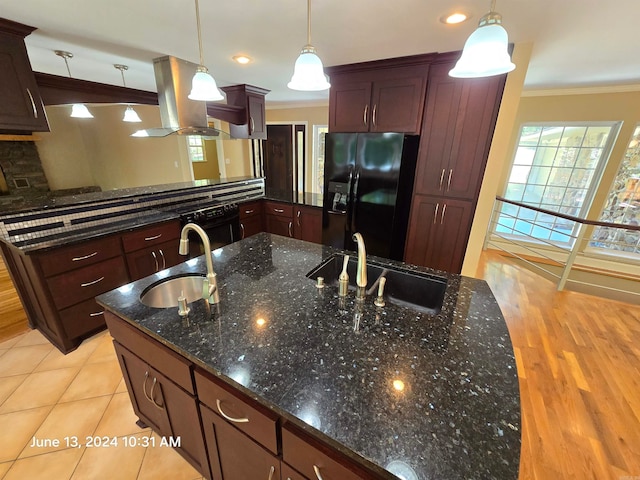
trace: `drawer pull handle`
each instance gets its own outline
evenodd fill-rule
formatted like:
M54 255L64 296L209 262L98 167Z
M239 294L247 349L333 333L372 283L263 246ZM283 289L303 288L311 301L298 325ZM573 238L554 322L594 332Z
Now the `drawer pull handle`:
M153 252L152 250L151 254L154 260L155 268L155 272L157 272L159 271L159 267L157 257L154 250Z
M145 237L144 240L146 241L150 241L155 240L161 237L162 235L162 233L159 234L154 236L149 237Z
M245 210L245 214L249 215L250 214L254 213L254 210Z
M229 416L222 411L221 406L221 401L218 399L216 399L216 403L218 411L222 417L229 421L237 423L245 423L249 422L249 418L234 418Z
M31 104L33 110L34 118L38 119L38 114L34 99L34 98L29 88L26 88Z
M300 222L301 216L301 210L298 210L297 215L297 223L300 228L301 225L301 220Z
M443 204L442 212L441 215L441 219L440 224L443 224L444 222L446 210L447 204Z
M288 231L289 237L293 238L292 227L294 222L290 221L288 227Z
M99 253L96 251L94 252L83 256L71 258L73 262L85 260L92 257L96 256Z
M368 122L368 110L369 106L370 105L366 104L363 111L363 122L364 126L367 126Z
M439 203L437 203L435 207L435 211L434 215L433 224L436 224L438 213L439 207Z
M318 480L323 480L322 476L320 473L320 468L318 467L314 464L313 466L314 472Z
M146 389L146 385L149 375L148 371L146 371L145 374L143 384L143 393L146 399L151 402L152 401L148 394L147 393Z
M440 178L439 186L439 190L442 190L442 185L445 173L445 169L442 169L441 175Z
M90 313L89 316L92 317L96 317L104 314L104 311L100 311L98 312Z
M241 222L240 226L241 230L241 239L244 239L245 237L245 228L243 224Z
M150 399L153 404L160 410L164 410L164 407L156 402L154 398L154 391L157 384L157 378L155 377L154 376L150 393Z
M450 189L450 187L452 176L453 170L451 169L450 169L448 177L447 188L447 193Z
M377 104L375 104L373 108L372 119L373 126L376 127L376 120Z
M284 213L284 209L282 209L274 208L274 211L278 213Z
M86 287L94 285L102 281L105 277L103 276L91 282L83 283L82 282L81 287Z
M159 253L162 259L162 270L166 269L166 260L162 249L159 249Z
M272 465L270 469L270 471L269 475L268 480L272 480L274 472L275 472L275 467Z

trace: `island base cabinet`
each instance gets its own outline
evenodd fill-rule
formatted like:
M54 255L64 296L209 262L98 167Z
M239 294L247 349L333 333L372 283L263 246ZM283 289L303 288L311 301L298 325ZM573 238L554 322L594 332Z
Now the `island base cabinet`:
M332 452L306 435L290 424L282 426L282 445L283 461L305 476L290 477L294 480L305 477L309 479L321 478L325 480L354 480L373 479L377 478L353 465L346 459L338 459L339 455L335 452Z
M279 480L281 476L279 459L246 436L204 405L200 403L200 408L212 476L213 480L237 480L241 479L264 480Z
M174 447L182 456L202 474L209 477L209 466L201 430L197 401L194 397L186 392L154 368L114 340L115 349L123 373L134 411L141 421L148 425L170 445Z

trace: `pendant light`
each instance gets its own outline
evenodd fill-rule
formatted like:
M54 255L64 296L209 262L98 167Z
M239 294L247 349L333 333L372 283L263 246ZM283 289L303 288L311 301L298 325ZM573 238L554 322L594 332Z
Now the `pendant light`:
M469 37L465 43L461 57L448 75L454 77L465 78L486 77L510 72L516 68L511 61L508 50L508 36L506 31L502 26L502 16L495 11L495 0L491 1L490 11L480 19L478 27Z
M322 61L318 56L315 49L311 44L311 0L307 0L307 44L303 47L299 56L295 63L293 76L288 84L289 89L304 91L317 91L329 89L330 85L324 73Z
M141 120L137 113L131 105L127 105L124 115L123 120L125 122L141 122ZM126 84L124 76L124 70L128 70L128 66L120 64L114 64L114 67L121 72L123 83L123 85L126 89Z
M84 104L72 104L72 111L70 116L76 118L94 118L87 108ZM67 70L70 78L72 78L70 71L68 63L68 58L73 58L73 54L67 51L55 50L54 53L64 59Z
M208 70L204 65L201 32L199 9L199 5L198 0L195 0L197 27L197 32L199 45L200 63L192 80L192 89L188 97L190 100L207 101L218 101L224 98L219 90L213 77L209 74Z

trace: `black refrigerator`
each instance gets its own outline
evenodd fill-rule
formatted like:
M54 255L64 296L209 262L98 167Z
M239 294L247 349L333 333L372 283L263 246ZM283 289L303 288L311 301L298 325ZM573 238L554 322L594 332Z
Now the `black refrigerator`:
M353 233L359 232L363 237L368 254L399 260L403 259L419 142L419 137L395 133L330 133L325 136L324 192L323 209L323 227L322 232L323 244L356 251L356 246L352 239Z

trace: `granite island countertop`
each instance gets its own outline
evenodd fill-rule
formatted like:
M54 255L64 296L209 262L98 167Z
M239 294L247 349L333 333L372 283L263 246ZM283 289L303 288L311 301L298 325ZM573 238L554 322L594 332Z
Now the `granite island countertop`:
M264 405L379 474L382 479L516 479L518 475L521 438L519 389L514 355L506 324L494 297L485 281L448 274L443 309L437 314L422 313L388 303L384 308L375 307L369 296L363 304L356 302L352 293L343 303L332 286L320 289L304 275L338 249L262 233L215 251L213 255L220 293L220 304L210 307L203 299L192 303L188 320L180 319L176 309L155 309L139 303L139 295L148 287L171 275L206 272L204 256L197 258L97 297L99 303L137 328ZM371 258L422 272L437 273L427 269Z

